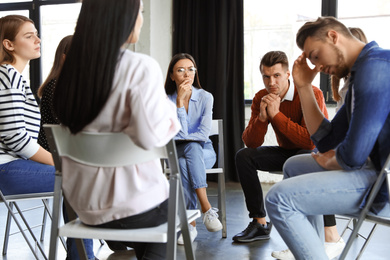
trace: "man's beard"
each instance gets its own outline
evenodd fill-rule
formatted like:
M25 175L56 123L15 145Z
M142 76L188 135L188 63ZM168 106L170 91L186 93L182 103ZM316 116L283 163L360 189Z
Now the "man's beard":
M344 78L349 75L350 70L347 66L343 55L341 51L337 47L332 45L337 55L337 64L340 64L336 67L334 75L341 79L342 78Z

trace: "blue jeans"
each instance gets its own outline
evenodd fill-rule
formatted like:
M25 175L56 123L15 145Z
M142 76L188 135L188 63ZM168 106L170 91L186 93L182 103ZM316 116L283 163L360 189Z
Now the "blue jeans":
M6 163L0 165L0 188L4 195L23 194L30 193L53 192L54 188L55 172L54 166L46 165L30 160L18 159L13 161Z
M370 165L357 170L345 171L341 170L337 171L328 171L318 165L311 155L297 155L287 160L283 167L284 175L284 180L274 185L267 194L265 201L267 211L272 222L287 245L294 255L296 259L314 260L328 259L324 247L324 236L323 219L322 215L343 214L350 214L355 215L359 213L361 202L376 179L377 175L375 169Z
M54 188L55 174L55 167L30 160L19 159L0 165L0 188L4 195L49 192L53 192ZM77 260L79 259L76 247L73 239L67 239L68 254L67 259L70 260ZM86 250L89 259L94 259L92 240L85 240ZM67 222L64 213L64 221Z
M212 168L216 161L216 155L211 143L197 142L187 142L176 145L179 162L180 171L181 171L183 189L186 201L187 209L197 209L197 197L195 189L207 187L206 176L206 169Z

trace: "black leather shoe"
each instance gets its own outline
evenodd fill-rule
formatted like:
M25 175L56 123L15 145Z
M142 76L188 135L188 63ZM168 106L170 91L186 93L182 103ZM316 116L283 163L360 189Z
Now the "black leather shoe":
M258 240L265 240L270 238L270 233L272 228L272 224L271 222L267 222L267 226L266 228L255 220L251 221L248 226L245 230L238 234L233 237L233 240L236 242L246 243Z

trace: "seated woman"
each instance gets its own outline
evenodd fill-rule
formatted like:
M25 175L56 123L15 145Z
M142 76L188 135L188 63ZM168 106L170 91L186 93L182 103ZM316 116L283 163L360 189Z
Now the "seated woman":
M217 209L212 207L208 200L206 190L207 185L206 180L206 169L212 168L216 160L216 155L211 141L209 135L211 128L212 118L213 96L208 92L202 89L199 80L195 60L191 55L184 53L180 53L175 55L170 62L165 83L165 90L169 97L177 106L177 115L181 124L181 130L175 138L177 146L177 150L182 178L183 188L188 209L197 209L197 197L199 200L202 213L204 212L203 221L208 231L213 232L218 231L222 229L222 225L218 218ZM196 225L195 221L190 224L191 239L194 240L197 235ZM178 244L183 244L182 235L178 240Z
M40 122L40 113L39 108L30 87L22 75L22 73L29 61L40 57L40 45L41 41L39 37L33 21L26 17L18 15L9 15L0 18L0 40L1 44L0 51L0 145L0 188L5 195L32 193L49 192L53 191L55 174L54 162L50 153L42 148L37 142Z
M137 42L143 22L142 9L142 0L116 0L114 5L112 0L83 0L73 39L55 88L53 99L54 111L62 125L67 126L71 132L75 134L81 131L98 132L124 132L139 146L145 149L163 146L176 135L180 127L176 114L176 109L163 90L163 77L158 63L151 57L128 50L129 44ZM159 159L131 166L98 168L80 164L64 156L62 160L63 172L63 188L64 194L82 222L86 224L105 228L132 229L158 226L167 221L169 188L168 182L161 170L161 165ZM151 243L113 242L107 241L111 248L115 243L115 248L134 247L137 259L166 259L166 243Z

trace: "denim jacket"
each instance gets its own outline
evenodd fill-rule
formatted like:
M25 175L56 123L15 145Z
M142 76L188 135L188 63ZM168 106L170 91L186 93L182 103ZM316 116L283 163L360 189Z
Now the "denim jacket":
M370 42L364 47L351 69L349 88L344 106L343 105L330 123L327 119L324 119L317 132L310 136L320 152L324 152L330 149L336 149L336 158L339 164L346 170L353 170L360 169L369 157L378 172L379 172L386 160L390 152L390 63L390 50L386 50L379 47L376 42ZM388 201L387 189L382 189L383 192L376 198L381 201Z

